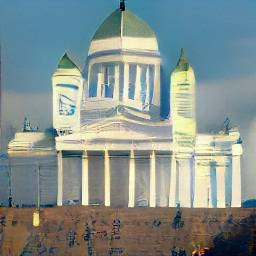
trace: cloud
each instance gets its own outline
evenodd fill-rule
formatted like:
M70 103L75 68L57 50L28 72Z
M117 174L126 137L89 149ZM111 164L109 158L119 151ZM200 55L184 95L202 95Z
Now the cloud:
M24 117L28 117L33 125L38 126L42 129L44 129L51 126L52 120L52 103L51 94L43 93L32 93L28 92L24 93L22 92L4 91L2 96L3 100L2 104L3 108L2 114L3 116L3 124L6 126L12 126L17 129L21 129L23 124Z
M210 129L217 129L226 116L230 117L232 123L236 126L241 127L246 123L250 121L256 112L256 105L255 101L256 89L256 74L250 76L234 79L220 80L201 82L197 84L197 116L199 127L199 131L206 131Z
M212 131L217 132L221 127L222 123L227 115L231 120L231 125L236 126L239 128L243 142L244 154L242 158L242 189L243 199L255 198L256 193L256 189L254 185L256 181L255 171L256 139L256 103L255 99L256 91L256 74L249 76L237 79L221 80L201 82L197 85L197 119L198 127L200 132L207 132Z

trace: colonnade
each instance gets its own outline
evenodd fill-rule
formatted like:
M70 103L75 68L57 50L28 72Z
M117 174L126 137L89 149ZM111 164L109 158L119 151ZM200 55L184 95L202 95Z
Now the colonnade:
M170 155L171 161L170 170L166 170L170 173L169 207L176 207L179 202L181 207L223 208L228 206L237 207L241 207L241 181L240 156L233 156L229 159L231 164L229 164L228 160L215 162L205 161L199 158L179 158L174 154ZM128 207L135 207L135 187L136 177L135 152L131 148L129 156L129 170ZM82 157L82 205L89 206L89 175L88 152L84 150ZM104 193L105 197L104 206L111 206L111 175L109 151L105 148L104 153ZM153 149L150 153L150 162L149 179L150 181L149 207L156 207L156 153ZM63 166L62 151L58 151L58 186L57 205L60 206L63 204ZM227 203L227 186L230 185L228 182L232 183L232 188L230 192L231 201ZM231 181L227 173L228 171L231 172Z
M192 158L180 158L174 155L173 153L171 160L170 192L169 197L169 207L176 207L178 202L179 203L181 207L188 207L188 208L192 207L192 176L192 171L191 167L192 165L191 160L192 162Z
M240 155L235 156L222 156L216 157L213 161L208 159L200 158L195 158L195 172L194 185L195 183L194 192L194 207L205 208L216 208L237 207L241 207L241 176Z
M141 80L142 72L142 65L146 65L145 90L146 94L145 101L145 105L150 104L150 65L129 63L125 62L127 63L123 63L123 90L122 99L120 99L120 63L113 64L114 68L114 74L113 99L126 101L129 100L129 87L131 83L130 70L130 65L132 64L136 66L136 73L134 78L133 78L135 82L134 87L135 85L134 92L134 100L138 102L142 103L142 84ZM105 97L103 87L105 79L106 81L105 73L102 69L98 74L97 81L97 90L96 97L99 98ZM154 70L153 75L154 73L153 83L157 85L159 78L159 69L158 65L154 64ZM108 84L110 84L109 76L108 78ZM106 66L111 64L106 63Z
M87 206L89 205L89 171L88 152L84 150L82 157L82 201L82 205ZM109 151L105 149L104 154L104 193L105 197L104 204L106 206L111 206L111 199L110 195L111 187L110 162ZM150 194L149 207L156 207L156 155L154 149L150 154ZM135 170L135 159L134 150L130 150L129 171L129 198L128 207L135 207L135 179L136 175ZM62 207L63 201L63 160L62 151L58 151L57 155L58 161L58 176L57 205Z

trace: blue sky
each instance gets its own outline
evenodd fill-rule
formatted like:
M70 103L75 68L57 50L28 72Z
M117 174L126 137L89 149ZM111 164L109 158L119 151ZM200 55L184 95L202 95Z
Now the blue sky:
M167 75L176 63L179 50L183 46L197 74L197 79L202 81L216 79L233 78L251 74L255 71L254 61L256 53L253 47L256 39L255 25L256 21L255 12L256 4L254 0L228 1L219 0L211 1L199 0L195 1L155 0L128 0L127 4L128 8L148 22L157 34L163 59L164 71ZM34 91L36 92L49 90L49 79L56 66L58 60L65 50L68 50L80 66L84 64L90 40L99 25L118 5L119 0L98 0L94 1L82 0L36 0L17 0L7 1L1 0L1 32L5 73L4 77L6 90L16 90L22 86L22 90ZM30 69L33 73L31 77L26 74Z
M129 9L149 23L158 37L162 57L163 91L169 92L169 75L177 61L180 49L184 47L187 56L195 71L197 80L197 114L199 131L217 130L227 115L231 118L232 123L240 128L244 141L245 153L243 166L244 176L254 177L253 159L256 154L255 146L256 142L256 64L256 17L255 13L256 5L256 0L209 1L205 0L128 0L126 5ZM2 84L4 93L3 108L4 121L6 126L13 125L16 129L21 128L24 116L28 116L35 125L45 128L51 125L51 76L55 69L59 59L66 49L78 65L82 68L85 62L90 41L97 28L101 23L119 4L119 0L11 0L0 0L0 33L2 49ZM256 178L252 179L244 178L245 187L244 194L246 198L255 196L256 192L253 188ZM164 114L168 112L168 97L164 96L162 101Z

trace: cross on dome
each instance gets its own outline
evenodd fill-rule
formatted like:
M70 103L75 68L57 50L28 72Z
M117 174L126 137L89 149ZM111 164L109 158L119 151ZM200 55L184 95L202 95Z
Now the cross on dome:
M125 11L126 6L125 5L125 0L120 0L120 9L121 11Z

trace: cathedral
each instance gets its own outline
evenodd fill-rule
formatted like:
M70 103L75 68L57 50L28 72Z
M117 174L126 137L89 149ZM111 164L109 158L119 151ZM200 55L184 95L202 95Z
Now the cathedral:
M170 75L170 112L168 118L160 117L161 94L167 93L161 90L161 58L156 35L149 25L126 8L122 1L120 7L107 17L99 27L91 40L85 67L83 73L67 53L62 56L52 77L53 109L53 127L56 132L54 144L46 134L35 131L26 131L16 134L14 139L9 143L9 156L27 154L36 155L39 150L56 157L56 204L60 206L69 204L100 205L115 207L181 207L217 208L234 207L241 207L241 175L240 160L242 153L242 144L239 131L235 128L230 129L227 122L226 128L216 134L198 134L195 109L196 101L196 79L191 65L182 48L176 65Z

